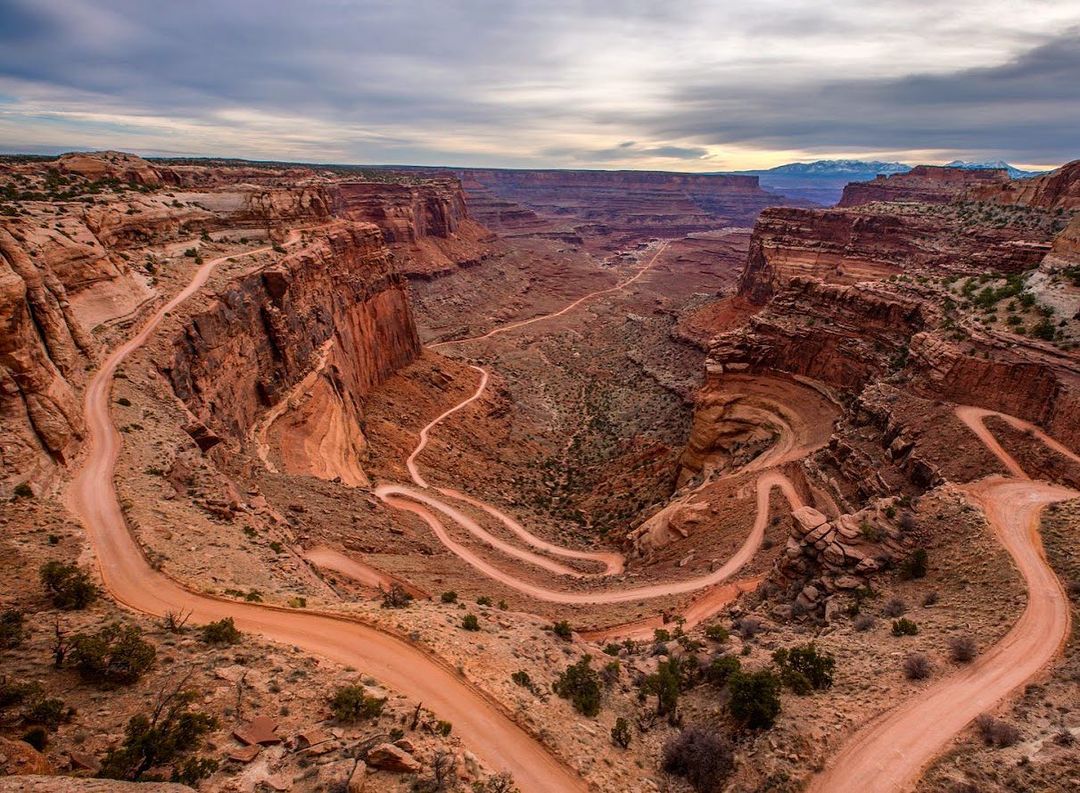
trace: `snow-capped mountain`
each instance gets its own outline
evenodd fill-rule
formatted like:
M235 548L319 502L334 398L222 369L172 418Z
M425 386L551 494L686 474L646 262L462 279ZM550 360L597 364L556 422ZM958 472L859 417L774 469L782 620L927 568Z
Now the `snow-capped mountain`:
M901 173L911 170L911 166L898 162L864 161L863 160L822 160L805 163L800 162L787 164L768 169L767 173L778 174L814 176L845 176L872 174L870 175Z
M972 162L960 160L956 160L946 164L946 167L960 168L970 170L993 169L1002 169L1006 170L1011 178L1027 178L1038 175L1042 172L1028 171L1019 169L1002 160L992 161Z

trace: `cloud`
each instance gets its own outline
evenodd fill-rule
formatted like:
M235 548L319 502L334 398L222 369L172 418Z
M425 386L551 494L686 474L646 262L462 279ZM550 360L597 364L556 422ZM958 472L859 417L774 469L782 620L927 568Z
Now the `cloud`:
M941 158L991 156L1041 163L1077 156L1069 132L1077 128L1079 0L957 0L933 9L920 0L833 0L761 0L754 4L633 0L328 0L188 0L183 3L147 3L142 0L0 0L0 147L102 147L326 161L447 163L477 165L659 167L702 170L803 153L939 153Z

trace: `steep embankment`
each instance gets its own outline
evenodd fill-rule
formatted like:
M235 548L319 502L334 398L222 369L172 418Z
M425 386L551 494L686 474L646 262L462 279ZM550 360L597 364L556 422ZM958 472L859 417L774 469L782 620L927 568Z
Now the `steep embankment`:
M397 690L409 693L452 722L456 731L492 769L509 769L522 791L585 790L585 784L530 737L488 697L463 681L462 677L402 639L345 619L215 599L189 591L151 567L126 525L112 481L121 438L109 414L109 393L117 367L148 339L165 315L201 288L222 258L202 264L191 283L149 319L137 334L110 354L87 387L84 404L88 437L86 457L67 494L70 507L82 519L98 560L102 578L111 595L132 609L155 616L185 610L196 623L232 617L239 628L366 671Z
M1070 630L1070 605L1061 584L1044 557L1038 531L1038 516L1044 505L1078 496L1077 491L1047 483L1028 480L1018 463L1008 455L982 422L992 411L959 406L957 415L1013 474L1011 479L995 477L969 485L970 497L983 508L992 531L1012 557L1028 589L1028 601L1018 621L1002 640L961 672L952 674L855 734L831 760L828 769L814 779L809 790L818 793L854 793L868 789L901 791L912 787L925 767L955 735L981 713L994 708L999 702L1036 675L1057 655ZM1011 423L1035 434L1057 452L1079 462L1080 458L1026 422L1004 416Z
M248 437L269 405L287 404L290 390L303 381L309 394L299 414L276 409L259 425L260 456L266 457L271 447L287 448L281 459L283 470L295 473L320 473L330 479L339 475L355 484L364 483L358 464L364 439L360 428L364 397L393 372L417 358L420 350L403 277L395 270L379 229L370 224L348 223L322 229L315 243L271 266L252 272L229 284L205 310L193 315L174 342L172 360L163 368L177 394L200 420L220 433L239 439Z

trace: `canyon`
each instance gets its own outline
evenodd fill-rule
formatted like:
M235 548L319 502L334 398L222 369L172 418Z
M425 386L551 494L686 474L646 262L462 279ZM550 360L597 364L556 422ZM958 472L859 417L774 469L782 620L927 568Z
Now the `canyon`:
M3 674L38 679L76 704L76 714L54 728L36 769L87 777L142 702L168 689L168 665L113 698L106 714L69 666L51 665L49 638L119 620L136 626L185 670L218 718L204 790L407 790L451 769L458 784L495 792L508 772L519 790L690 791L688 780L663 770L665 753L688 727L708 725L732 751L723 782L732 790L881 790L1067 788L1078 769L1070 688L1077 647L1069 632L1080 574L1071 545L1080 529L1080 162L1022 181L1001 172L925 166L847 187L836 208L801 207L761 188L756 177L649 172L343 167L155 160L108 152L0 162L0 474L3 604L33 622L23 649L3 649ZM56 558L83 566L104 594L87 612L61 612L42 596L35 569ZM773 680L783 691L768 728L748 725L731 703L746 680ZM327 714L333 689L349 683L385 700L383 715L352 724ZM231 618L243 643L218 649L162 626L183 613L195 626ZM584 657L601 677L595 714L564 695L568 671ZM804 685L781 660L808 647L835 663L826 685ZM233 737L255 716L275 719L281 740L240 756ZM977 731L992 714L1024 737L1007 746L985 746ZM980 648L974 664L955 660L951 649L961 637ZM327 752L307 751L311 730L326 730ZM666 679L680 704L666 713L658 692ZM917 655L934 671L929 679L904 672ZM1028 703L1023 687L1039 686L1046 705ZM736 666L734 682L708 670ZM613 743L619 722L633 738Z

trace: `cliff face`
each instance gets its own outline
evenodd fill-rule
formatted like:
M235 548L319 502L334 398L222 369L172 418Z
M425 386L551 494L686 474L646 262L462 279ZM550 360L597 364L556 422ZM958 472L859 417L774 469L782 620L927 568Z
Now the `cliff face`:
M55 463L64 461L81 436L83 426L79 401L71 384L82 381L84 367L91 361L92 345L71 313L62 282L46 266L33 260L9 229L0 227L0 425L3 429L3 442L0 446L0 495L7 496L14 482L45 479Z
M403 277L395 272L378 227L368 224L342 224L306 250L231 283L206 310L193 316L181 336L175 339L173 357L165 372L177 393L201 421L215 429L241 439L250 433L260 413L280 400L287 390L311 370L321 348L329 342L337 350L329 366L356 415L363 397L393 372L418 357L420 350Z
M967 169L931 166L917 166L908 172L888 175L878 175L872 181L852 183L846 186L838 206L849 207L878 202L948 203L973 188L996 187L1009 182L1008 173L1002 169L971 170Z
M1080 159L1069 163L1048 174L1028 179L1010 181L1003 183L980 186L971 190L968 195L970 199L1003 204L1071 211L1080 209Z
M512 224L536 225L536 221L525 213L531 211L546 219L588 225L597 230L634 234L640 237L655 236L673 237L723 226L750 225L764 207L783 203L783 199L762 190L755 176L719 176L629 171L486 170L468 170L459 173L471 202L475 200L490 215L513 209Z
M0 497L22 481L43 482L78 442L82 428L78 392L96 345L91 334L109 334L114 324L138 320L138 312L168 292L193 261L185 251L214 256L249 247L264 238L281 241L290 228L300 227L319 240L310 253L237 284L192 332L188 354L174 367L177 387L199 413L221 412L218 430L240 432L250 429L254 409L269 404L311 364L312 350L333 337L324 374L334 401L313 420L339 414L355 425L364 393L417 354L418 345L400 273L428 276L480 260L491 250L492 234L467 216L464 193L456 180L396 175L365 183L354 174L301 168L156 165L129 154L106 153L67 155L53 162L6 165L0 172L1 325L5 333L0 345ZM250 359L255 365L236 382L222 366ZM247 324L250 334L233 338L225 318Z
M862 208L856 209L812 210L792 208L765 209L754 228L748 259L740 279L739 292L759 305L796 277L808 276L832 283L849 284L907 272L922 271L965 273L990 271L1017 272L1036 267L1049 248L1049 234L1026 227L998 227L972 223L951 207L924 212L895 207Z

